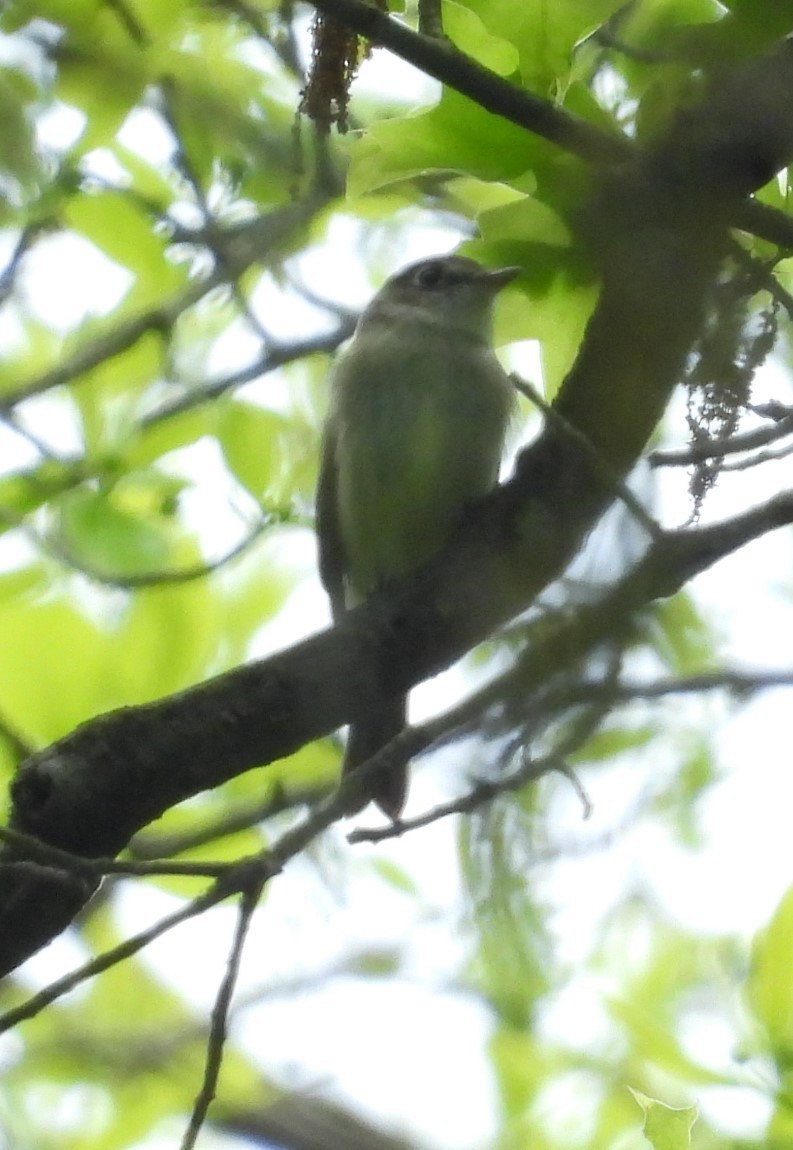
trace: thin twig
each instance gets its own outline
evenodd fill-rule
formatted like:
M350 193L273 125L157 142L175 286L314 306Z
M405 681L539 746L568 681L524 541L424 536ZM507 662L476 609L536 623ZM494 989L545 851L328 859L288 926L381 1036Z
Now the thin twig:
M263 329L243 293L239 281L239 273L231 266L222 245L212 243L210 237L223 235L211 210L200 177L184 144L173 105L173 98L178 86L172 76L160 81L160 112L176 144L175 163L192 190L204 222L204 228L207 238L205 242L215 261L215 267L230 287L240 312L246 319L255 335L266 345L270 336Z
M516 389L534 403L549 422L561 428L563 432L585 450L600 472L611 484L616 494L654 542L662 538L663 530L661 525L654 520L647 510L602 457L584 433L564 419L554 407L546 401L533 385L514 374L510 377Z
M163 860L249 829L284 812L315 804L327 798L335 788L335 784L326 783L302 787L286 784L278 786L258 802L244 804L232 809L225 809L222 814L195 829L167 832L145 831L133 838L128 849L133 858L144 860Z
M119 945L101 954L61 978L56 980L18 1006L0 1015L0 1034L6 1032L23 1021L34 1017L58 999L86 981L136 954L166 932L198 915L226 898L231 892L215 885L210 891L161 919L146 930L131 936Z
M178 415L212 401L221 395L300 359L317 354L329 354L336 350L340 344L352 334L357 317L351 315L331 331L288 344L270 346L267 352L246 367L195 388L173 400L165 402L142 418L140 427L145 430Z
M376 776L376 763L372 760L347 777L331 796L311 811L302 821L281 836L271 848L235 864L214 882L211 888L172 914L165 917L151 927L98 956L50 985L17 1007L0 1016L0 1034L21 1022L34 1016L80 984L134 955L170 929L208 910L232 895L255 889L280 871L285 863L300 852L333 823L342 818L367 790Z
M4 303L14 290L17 274L25 256L39 238L54 229L51 220L42 220L29 224L22 229L8 263L0 274L0 304Z
M793 411L770 426L761 427L734 435L723 441L706 441L690 444L686 448L660 449L653 452L648 457L651 467L689 466L712 459L751 451L765 446L789 435L793 434Z
M78 347L69 357L0 397L0 408L7 410L28 399L77 380L98 366L128 350L151 331L169 333L182 314L217 288L227 284L228 269L217 267L201 280L190 281L184 289L171 295L168 299L118 324ZM309 200L280 207L252 221L244 228L230 229L226 262L236 275L268 254L287 234L320 208L324 201L317 195Z
M180 876L210 878L219 878L226 875L237 865L233 862L175 862L168 859L139 860L120 860L106 857L88 858L57 848L34 837L7 827L0 827L0 839L25 856L25 860L13 859L0 862L0 870L19 867L21 861L26 864L31 863L50 872L62 875L65 879L79 877L99 879L107 875L144 877L157 876Z
M721 473L744 471L756 466L786 458L793 454L793 441L775 449L770 448L758 451L746 460L737 460L724 464L721 468Z
M582 802L584 818L588 818L592 810L591 801L570 766L553 753L535 760L527 759L521 767L499 779L479 781L470 791L454 800L434 806L423 814L409 819L399 819L382 828L360 828L353 831L347 836L348 842L353 845L365 842L376 843L428 826L452 815L469 813L490 802L497 797L523 788L526 784L554 771L561 773L572 782Z
M215 1097L227 1034L229 1013L234 990L238 979L245 941L264 883L259 883L250 890L245 890L241 896L236 927L225 973L212 1010L204 1074L200 1090L196 1098L190 1120L181 1143L181 1150L193 1150L207 1115L209 1107Z
M178 317L224 281L223 276L216 272L202 280L192 282L181 292L171 297L169 301L159 304L115 326L78 347L72 354L34 378L5 393L0 400L0 407L7 410L29 399L76 380L98 366L128 350L150 331L169 331Z
M288 516L281 514L267 514L236 544L223 555L214 560L196 564L179 569L163 569L123 575L113 573L86 562L75 555L64 541L52 535L42 535L27 520L25 515L0 507L0 525L20 529L34 546L54 560L85 576L97 584L124 590L132 590L161 585L179 585L202 579L224 567L244 553L271 527L292 521Z
M145 29L131 9L121 0L104 0L107 7L115 11L122 25L139 48L144 48L149 45L150 39Z
M647 683L625 680L604 689L603 684L585 681L571 688L570 695L571 701L578 702L596 698L607 691L609 698L618 703L662 698L671 695L690 694L722 690L738 696L744 696L758 691L793 687L793 670L769 671L756 671L736 669L728 669L675 678L661 679Z

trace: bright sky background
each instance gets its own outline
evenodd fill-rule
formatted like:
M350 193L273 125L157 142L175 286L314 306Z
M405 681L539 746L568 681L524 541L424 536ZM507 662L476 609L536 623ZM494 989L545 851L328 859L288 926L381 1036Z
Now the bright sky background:
M453 823L449 821L377 847L349 847L339 827L307 858L296 860L274 884L251 933L239 995L262 997L237 1017L232 1034L256 1058L277 1049L280 1057L265 1068L288 1085L335 1094L440 1147L468 1150L484 1145L493 1132L496 1101L484 1052L491 1020L472 995L437 992L446 971L458 964L469 943L463 930L450 937L444 917L461 899ZM790 691L768 691L738 709L720 726L728 710L722 699L669 701L676 715L705 706L716 740L724 775L700 806L705 849L693 853L673 844L661 828L639 817L604 851L585 852L536 867L541 897L552 907L559 959L572 967L600 935L609 909L629 889L658 901L673 918L700 931L739 931L748 939L767 919L793 877L791 849ZM722 635L724 661L746 667L789 667L793 627L793 534L787 530L762 539L698 579L693 588L697 602ZM77 239L52 238L27 260L24 289L47 321L67 331L83 316L107 310L125 290L124 272ZM581 847L619 826L646 788L655 786L676 764L654 753L581 774L595 810L584 824L579 799L563 780L555 790L547 825L554 844ZM221 907L151 946L146 955L178 991L204 1012L210 1007L226 957L234 911ZM313 539L292 534L288 561L301 574L288 611L259 637L258 654L290 643L329 621L327 607L315 574ZM596 1043L605 1025L601 997L610 989L588 977L579 979L548 1009L541 1025L573 1045ZM318 293L336 297L354 223L341 221L332 227L327 241L300 264L303 276ZM194 514L210 526L210 544L223 549L225 500L210 453L186 453L173 464L202 477ZM406 978L386 989L334 972L351 947L406 955ZM759 1129L768 1114L759 1093L754 1112L745 1093L731 1109L729 1092L708 1090L697 1100L711 1121L731 1120L736 1134ZM169 896L128 883L121 904L122 926L133 932L173 908ZM731 515L759 495L752 472L724 478L705 504L705 521ZM81 960L73 938L65 935L25 965L24 979L37 986ZM731 1032L704 1016L687 1037L693 1054L717 1066L729 1064ZM362 71L359 94L372 82L411 94L415 72L382 53ZM428 224L392 257L394 267L455 246L455 232ZM680 523L688 512L682 475L660 475L657 494L665 523ZM436 759L416 769L410 807L417 811L438 798L443 774ZM372 866L381 858L393 859L417 880L425 900L385 888ZM129 124L127 143L155 158L171 145L144 115ZM62 148L80 124L65 109L42 127L45 145ZM28 461L29 445L0 426L0 453L9 471ZM791 402L791 382L769 368L756 395ZM462 675L455 671L419 693L418 710L435 706ZM371 288L353 263L342 287L354 305L365 303ZM63 449L63 408L46 398L42 410L51 411L52 439ZM585 1083L577 1083L575 1095L583 1135L593 1102ZM304 331L308 316L284 310L282 336ZM250 350L241 336L220 368L247 361ZM793 486L793 462L775 464L779 489ZM532 349L522 348L519 368L537 378ZM272 379L245 389L246 396L272 395ZM354 852L356 880L345 879L348 852ZM0 347L13 337L13 329L0 326ZM171 1132L147 1148L173 1145ZM19 557L4 547L0 565ZM11 244L0 235L0 256ZM641 954L642 937L630 941ZM368 824L363 815L349 825Z

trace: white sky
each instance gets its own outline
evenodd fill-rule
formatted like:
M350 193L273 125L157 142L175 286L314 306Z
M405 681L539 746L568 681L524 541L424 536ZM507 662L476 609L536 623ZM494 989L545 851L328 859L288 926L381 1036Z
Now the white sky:
M264 987L261 1004L242 1013L234 1025L234 1038L284 1083L336 1094L438 1147L475 1150L494 1134L496 1101L485 1052L491 1021L474 997L441 991L445 976L467 953L465 933L448 934L446 914L461 899L453 825L449 822L376 848L348 847L339 828L309 859L296 860L274 884L248 944L241 993ZM657 824L641 818L609 849L537 867L538 892L553 909L552 921L560 962L573 964L600 934L609 909L628 890L643 890L675 920L700 932L737 931L747 939L765 923L793 877L791 847L790 692L769 691L738 709L715 735L724 776L699 806L704 849L686 852ZM692 588L698 604L723 635L724 661L759 667L789 667L793 618L793 538L788 530L767 537L702 575ZM27 262L23 289L55 329L69 330L85 316L108 309L124 290L124 273L76 238L47 240ZM568 786L556 788L548 823L556 843L596 841L654 778L676 766L653 751L653 761L630 761L581 773L596 807L591 821L582 824L580 803ZM155 944L147 954L163 977L202 1011L210 1006L226 957L234 914L223 907ZM294 534L290 561L303 573L287 611L259 637L258 654L294 641L327 621L327 608L316 578L312 541ZM573 982L542 1020L545 1031L572 1044L594 1040L602 1033L605 986L589 975ZM397 952L406 958L405 976L397 986L361 982L342 970L328 985L315 980L342 962L349 947ZM337 295L353 222L341 218L330 230L328 241L302 261L302 274L320 294ZM704 1090L698 1100L707 1115L738 1133L759 1131L768 1113L763 1097ZM137 931L174 905L165 894L128 887L119 904L123 929ZM37 986L80 960L73 938L66 935L28 963L23 976ZM730 515L758 495L751 473L724 480L705 505L708 519ZM729 1062L731 1034L709 1015L691 1025L690 1048L707 1060ZM371 83L405 91L412 82L407 67L382 54L362 69L359 92ZM396 262L452 248L455 233L428 226L413 232ZM416 878L423 902L385 888L371 867L378 858L392 859ZM43 131L46 144L61 146L80 126L67 111L47 119ZM674 475L659 489L665 518L680 521L688 511ZM141 120L128 126L129 142L158 156L168 143ZM438 795L429 762L417 771L411 801L417 810ZM0 447L7 470L22 464L29 447L0 428ZM354 264L343 288L355 304L364 302L369 287ZM582 1131L596 1101L579 1082L564 1098L577 1097ZM777 398L790 401L790 381L768 374L763 386ZM779 489L793 485L793 464L777 465ZM348 853L354 854L356 877L337 887ZM274 994L268 987L303 980L300 994ZM424 706L435 706L444 686L423 691ZM179 467L206 467L206 458L187 454ZM206 523L208 480L195 513ZM724 708L712 700L707 705L716 727ZM70 267L70 290L51 267ZM0 345L14 338L12 327L0 327ZM247 348L237 343L233 355L246 361ZM224 497L217 494L218 525ZM441 682L459 684L459 673Z

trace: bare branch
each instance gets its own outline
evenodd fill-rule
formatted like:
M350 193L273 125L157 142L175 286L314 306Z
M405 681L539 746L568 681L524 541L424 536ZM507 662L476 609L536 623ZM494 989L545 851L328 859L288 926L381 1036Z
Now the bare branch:
M126 939L120 944L52 983L18 1006L0 1015L0 1034L9 1031L21 1022L35 1016L58 999L89 979L133 956L159 937L183 922L195 917L224 899L230 892L214 886L209 892L160 920L145 930Z
M215 1096L227 1034L228 1019L233 993L238 980L244 945L253 915L261 895L263 882L242 893L236 927L224 977L221 983L212 1011L204 1075L201 1088L195 1102L188 1127L181 1143L181 1150L193 1150L207 1115L209 1107Z
M762 427L734 435L723 441L704 441L691 444L684 448L674 449L660 449L650 453L649 462L653 467L670 466L688 466L713 458L721 458L754 450L793 434L793 412L770 426Z
M129 852L133 858L144 860L169 858L251 828L282 813L317 804L328 797L335 789L335 785L327 784L303 787L289 786L277 786L259 802L248 802L235 807L231 805L217 818L210 820L198 827L180 832L147 831L134 837L129 846Z
M175 399L164 403L142 418L141 427L145 429L187 411L211 402L222 394L298 360L316 354L331 354L353 332L357 316L347 315L332 330L282 345L272 344L262 356L247 366L189 391Z
M227 263L203 279L195 281L166 301L144 311L86 342L62 362L0 397L0 408L7 410L30 398L71 382L77 382L81 376L132 347L145 335L152 331L169 332L182 314L217 287L227 282L229 265L237 274L267 254L286 234L306 221L319 206L317 199L311 199L276 209L247 226L245 233L237 229L225 252Z
M532 385L513 374L511 378L515 387L531 401L541 411L545 418L558 426L563 433L575 440L582 449L588 452L595 465L604 470L604 475L611 484L618 497L628 509L636 521L644 530L650 539L658 541L663 533L661 525L655 520L622 480L599 455L587 437L577 428L568 423L544 398Z

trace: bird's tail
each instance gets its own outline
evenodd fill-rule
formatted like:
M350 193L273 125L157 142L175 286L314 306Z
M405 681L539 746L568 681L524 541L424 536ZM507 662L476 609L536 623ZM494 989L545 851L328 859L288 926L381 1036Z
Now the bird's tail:
M349 733L341 774L346 775L367 761L378 751L399 734L406 722L407 695L401 695L383 701L364 719L351 726ZM372 778L369 795L387 816L395 820L400 816L406 797L408 764L388 764ZM360 810L368 800L364 800L356 809Z

